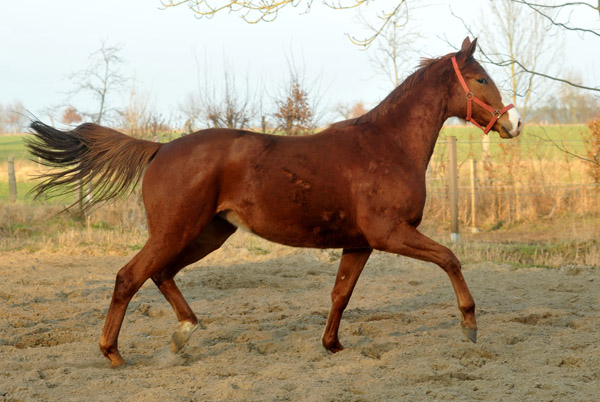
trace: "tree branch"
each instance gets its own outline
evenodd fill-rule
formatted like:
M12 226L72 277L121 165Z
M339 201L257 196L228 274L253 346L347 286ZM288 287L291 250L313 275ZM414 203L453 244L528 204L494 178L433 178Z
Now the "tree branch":
M591 87L575 83L568 80L556 77L527 68L520 61L512 59L499 61L494 60L478 45L478 50L485 60L482 60L483 62L495 65L501 67L505 67L509 65L515 64L521 68L524 72L532 75L536 75L551 80L564 83L573 87L600 93L600 87ZM453 16L461 21L464 27L472 38L478 36L474 34L471 29L464 20L464 19L454 13L451 7L450 11ZM454 47L454 45L449 43L450 42L446 39L447 43ZM522 0L512 0L511 1L519 2Z
M543 126L540 126L544 132L546 138L534 134L530 134L530 135L539 139L546 142L550 142L554 146L562 152L579 159L586 162L594 164L600 167L600 163L592 159L587 158L575 153L570 151L565 147L560 145L551 138L548 134Z
M600 92L600 87L590 87L572 82L568 80L548 75L548 74L538 72L527 68L522 63L517 60L505 60L498 62L491 61L488 57L488 63L493 64L500 67L504 67L509 65L514 64L518 65L523 71L530 74L539 76L555 81L564 83L574 87L582 89L591 91Z
M279 11L286 6L298 7L304 1L307 5L307 11L310 10L313 0L230 0L218 6L213 6L209 0L162 0L161 3L164 8L176 7L185 4L195 13L198 18L211 18L220 12L227 10L231 13L241 13L244 20L249 23L253 24L261 21L270 22L276 19ZM356 0L360 2L366 0ZM255 16L257 18L250 18Z
M261 21L270 22L274 21L277 17L280 10L287 6L296 7L303 3L306 4L306 13L310 11L313 0L230 0L218 6L212 6L210 0L161 0L161 4L165 9L185 5L195 13L198 18L212 18L217 14L226 10L232 13L241 13L242 18L247 22L253 24ZM402 6L408 0L396 0L399 2L391 13L384 13L378 17L383 21L378 30L371 36L365 39L358 39L347 34L348 38L355 44L363 47L367 49L381 33ZM370 3L370 0L322 0L323 4L328 7L338 10L347 9L353 9Z
M358 39L346 33L346 35L350 40L353 44L358 45L364 47L364 49L368 49L373 42L377 39L388 24L396 16L399 11L401 6L406 4L406 0L400 0L397 6L389 13L384 13L378 17L383 21L379 28L380 29L375 30L374 34L369 37L365 39Z
M595 8L591 5L587 3L581 2L563 3L565 4L551 6L539 4L531 3L527 1L523 0L509 0L513 2L524 5L528 7L549 21L553 25L567 30L585 33L589 33L600 37L600 32L595 31L597 30L583 28L573 27L569 26L564 23L558 22L553 18L540 10L540 8L553 8L555 9L565 7L575 6L580 5L584 5L589 7L593 9L597 9L600 13L600 1L598 8Z

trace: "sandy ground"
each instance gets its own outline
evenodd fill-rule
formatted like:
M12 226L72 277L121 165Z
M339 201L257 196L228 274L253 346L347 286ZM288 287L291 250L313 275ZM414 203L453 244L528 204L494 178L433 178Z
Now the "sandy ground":
M464 266L465 275L478 305L479 342L475 345L462 338L454 295L446 275L434 265L376 252L368 263L342 321L340 337L347 350L334 355L321 348L320 339L330 305L329 297L340 253L317 250L295 250L247 238L229 243L205 260L183 271L177 278L183 292L201 320L201 326L180 355L171 354L168 341L177 321L170 307L151 283L147 283L131 302L121 333L120 348L129 365L113 370L97 347L117 270L130 258L121 256L81 255L81 250L73 250L74 255L18 252L0 254L0 400L96 400L100 401L275 400L343 401L424 400L598 400L600 393L600 269L596 267L566 267L559 269L519 269L487 263Z

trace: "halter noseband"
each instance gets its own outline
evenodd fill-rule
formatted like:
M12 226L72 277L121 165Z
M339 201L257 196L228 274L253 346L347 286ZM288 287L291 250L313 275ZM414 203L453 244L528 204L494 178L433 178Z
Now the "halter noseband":
M475 96L469 89L460 71L455 57L453 56L451 60L458 79L466 94L467 104L467 112L466 121L469 121L484 131L485 135L489 132L498 119L506 112L514 107L514 105L510 104L506 106L501 110L495 109L490 106ZM491 113L493 117L485 128L475 121L472 117L472 101L475 101L479 105Z

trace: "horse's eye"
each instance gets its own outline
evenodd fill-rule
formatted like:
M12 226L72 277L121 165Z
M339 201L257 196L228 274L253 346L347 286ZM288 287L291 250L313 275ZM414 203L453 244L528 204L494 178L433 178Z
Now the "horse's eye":
M478 81L477 82L484 85L488 83L486 79L484 78L480 78L476 80Z

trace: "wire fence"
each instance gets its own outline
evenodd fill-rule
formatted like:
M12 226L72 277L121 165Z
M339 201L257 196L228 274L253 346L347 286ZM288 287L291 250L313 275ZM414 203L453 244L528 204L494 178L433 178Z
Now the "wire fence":
M530 139L519 141L488 141L486 145L483 141L462 140L458 141L450 139L438 141L427 172L426 181L428 193L425 215L445 222L457 220L451 227L460 225L474 228L526 220L531 220L563 214L586 216L600 214L600 166L594 156L599 154L600 140L570 139L559 140ZM454 167L451 162L452 147L456 147L457 158ZM451 196L453 191L458 192L458 197ZM450 179L456 175L455 183ZM457 216L451 216L454 209Z

